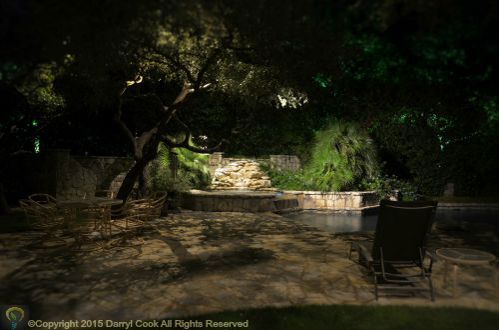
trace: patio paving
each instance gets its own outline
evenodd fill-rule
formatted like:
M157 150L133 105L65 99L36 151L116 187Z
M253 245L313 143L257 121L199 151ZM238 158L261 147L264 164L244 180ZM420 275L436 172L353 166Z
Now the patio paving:
M151 227L141 233L142 245L89 252L74 252L67 248L35 249L40 234L35 232L0 234L0 305L21 304L30 306L33 317L46 320L91 319L153 319L169 317L183 317L224 310L256 307L313 304L404 304L428 306L453 306L481 308L499 311L499 298L495 293L489 269L470 266L461 270L461 281L459 296L453 299L449 290L442 287L443 267L441 261L434 266L434 278L436 289L436 302L431 303L425 293L411 297L382 297L377 303L374 299L373 286L365 269L346 257L350 239L372 239L372 233L333 234L301 224L275 214L183 212L153 221ZM498 255L499 240L493 230L458 231L454 228L442 228L430 237L430 246L437 247L467 246L483 249Z

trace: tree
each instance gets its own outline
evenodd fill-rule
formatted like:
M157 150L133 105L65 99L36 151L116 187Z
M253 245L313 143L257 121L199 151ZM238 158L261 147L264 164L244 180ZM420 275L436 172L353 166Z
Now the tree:
M473 148L487 146L497 138L497 41L487 32L497 29L497 8L492 1L474 2L366 1L355 2L316 0L287 1L281 0L260 0L250 5L245 1L222 0L208 1L88 1L56 2L45 0L19 2L13 0L3 3L7 26L0 58L4 67L20 63L31 72L42 65L55 68L54 95L61 95L63 113L41 138L42 146L71 146L78 152L109 152L119 154L133 154L136 159L151 158L155 152L147 153L160 140L175 146L191 139L202 149L217 143L224 138L230 140L223 150L235 154L287 152L307 154L308 144L331 117L356 122L373 135L387 161L417 181L437 183L433 178L421 178L429 175L442 177L442 171L426 171L419 168L451 168L444 164L472 162ZM431 162L413 161L414 154L427 154L423 147L417 153L406 152L410 146L417 146L430 143ZM464 167L476 169L478 165L468 164L464 166L452 166L453 177L460 177ZM495 172L493 164L479 171L484 178ZM30 104L48 104L40 98L31 98ZM427 190L438 192L441 183ZM387 142L401 137L400 144ZM28 89L19 89L26 97ZM409 134L398 134L398 128ZM209 88L200 88L209 82Z

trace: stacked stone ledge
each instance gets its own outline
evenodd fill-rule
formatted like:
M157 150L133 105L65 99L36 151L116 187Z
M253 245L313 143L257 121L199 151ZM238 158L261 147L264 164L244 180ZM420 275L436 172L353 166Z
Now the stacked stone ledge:
M217 190L262 190L271 188L271 179L262 171L258 162L250 160L238 160L230 163L224 167L216 169L213 177L211 188Z

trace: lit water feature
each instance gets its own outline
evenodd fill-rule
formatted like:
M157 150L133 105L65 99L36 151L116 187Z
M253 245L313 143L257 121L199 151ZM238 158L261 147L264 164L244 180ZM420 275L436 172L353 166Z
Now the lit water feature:
M321 212L311 211L303 211L286 215L286 217L317 228L331 232L347 232L370 231L375 230L377 218L377 215L369 215ZM499 210L454 210L438 209L435 218L435 222L442 225L460 227L465 227L469 225L489 225L495 228L495 232L499 232Z

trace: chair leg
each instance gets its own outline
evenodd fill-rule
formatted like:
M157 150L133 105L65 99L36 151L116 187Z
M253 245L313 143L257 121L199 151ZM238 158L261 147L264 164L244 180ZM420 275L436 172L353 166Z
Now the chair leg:
M493 279L493 286L495 290L495 295L498 296L499 296L499 275L497 269L497 268L495 265L495 263L491 263Z
M378 284L377 277L375 272L373 272L374 280L374 287L375 299L377 302L379 297L378 292Z
M443 283L443 287L446 288L448 284L448 273L449 269L448 262L446 261L444 261L444 268L443 273L444 271Z
M453 281L453 289L452 293L453 297L455 297L457 296L458 282L458 266L459 265L455 264L453 266L453 275L452 273Z
M433 303L435 300L434 289L432 281L431 275L428 276L429 288L431 300Z
M348 255L348 259L351 260L351 256L353 249L353 241L352 243L351 241L349 250Z

